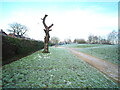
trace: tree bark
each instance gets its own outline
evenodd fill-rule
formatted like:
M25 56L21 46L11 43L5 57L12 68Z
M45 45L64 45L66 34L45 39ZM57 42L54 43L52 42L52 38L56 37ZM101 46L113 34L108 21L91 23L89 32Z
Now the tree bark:
M53 31L50 29L53 25L52 23L50 26L47 26L45 22L46 18L48 15L45 15L43 19L41 20L43 20L43 24L45 28L44 30L45 34L44 41L44 49L43 53L49 53L49 47L48 49L50 34L49 36L49 31Z

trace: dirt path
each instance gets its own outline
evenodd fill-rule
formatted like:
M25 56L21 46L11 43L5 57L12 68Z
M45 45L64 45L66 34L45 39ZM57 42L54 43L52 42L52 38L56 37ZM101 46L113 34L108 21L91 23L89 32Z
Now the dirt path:
M61 47L57 47L60 48L64 48L70 50L73 54L77 56L81 59L93 66L103 73L105 74L116 82L119 82L120 84L120 80L118 78L118 72L119 74L118 69L118 65L113 64L109 62L98 58L85 53L80 52L78 51L74 48L69 48Z

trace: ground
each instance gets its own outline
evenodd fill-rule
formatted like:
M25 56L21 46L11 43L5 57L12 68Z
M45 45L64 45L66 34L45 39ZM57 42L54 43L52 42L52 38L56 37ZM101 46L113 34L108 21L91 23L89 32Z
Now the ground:
M120 82L118 76L118 72L119 74L118 69L118 65L111 63L105 60L100 59L96 57L90 55L79 51L78 53L77 48L65 48L69 50L70 50L70 51L81 59L88 63L99 70L100 71L105 74L112 79L117 82ZM61 47L59 48L63 48L65 47Z
M50 53L46 54L47 53L42 53L42 51L39 51L33 54L16 61L10 64L3 66L3 87L6 88L118 88L118 84L114 82L104 74L102 73L98 70L87 63L83 60L79 58L68 50L64 48L60 48L52 47L50 49Z

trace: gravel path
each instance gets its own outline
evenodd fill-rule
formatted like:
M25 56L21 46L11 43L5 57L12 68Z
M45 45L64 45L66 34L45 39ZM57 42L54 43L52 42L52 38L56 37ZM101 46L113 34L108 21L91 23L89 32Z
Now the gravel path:
M107 75L109 77L116 82L119 82L120 84L119 76L118 78L118 74L119 72L120 73L119 71L118 73L118 66L118 65L113 64L109 62L98 58L85 53L80 52L75 49L77 48L71 48L61 47L57 47L60 48L64 48L70 50L73 54L77 56L81 59L93 66L103 73Z

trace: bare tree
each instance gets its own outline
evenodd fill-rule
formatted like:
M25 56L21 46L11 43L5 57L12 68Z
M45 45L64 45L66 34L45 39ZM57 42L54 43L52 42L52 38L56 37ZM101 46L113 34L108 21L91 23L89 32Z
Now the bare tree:
M59 39L58 37L51 37L51 40L50 40L52 44L56 45L57 44L58 44L60 40Z
M112 44L117 44L118 42L118 31L117 33L114 29L111 33L110 32L107 38L108 41Z
M45 15L43 19L42 19L44 27L45 27L44 32L45 32L44 45L44 49L43 53L49 53L48 45L50 36L49 33L49 31L52 31L51 27L54 25L52 24L49 26L47 26L45 22L46 18L48 15Z
M93 42L96 44L97 44L99 40L98 36L94 36L93 38Z
M22 25L18 23L12 23L14 24L9 24L11 29L8 29L8 31L12 33L18 37L20 37L20 38L24 36L24 35L28 30L28 28L24 25Z
M89 43L93 43L93 39L94 35L89 35L88 37L88 41Z

